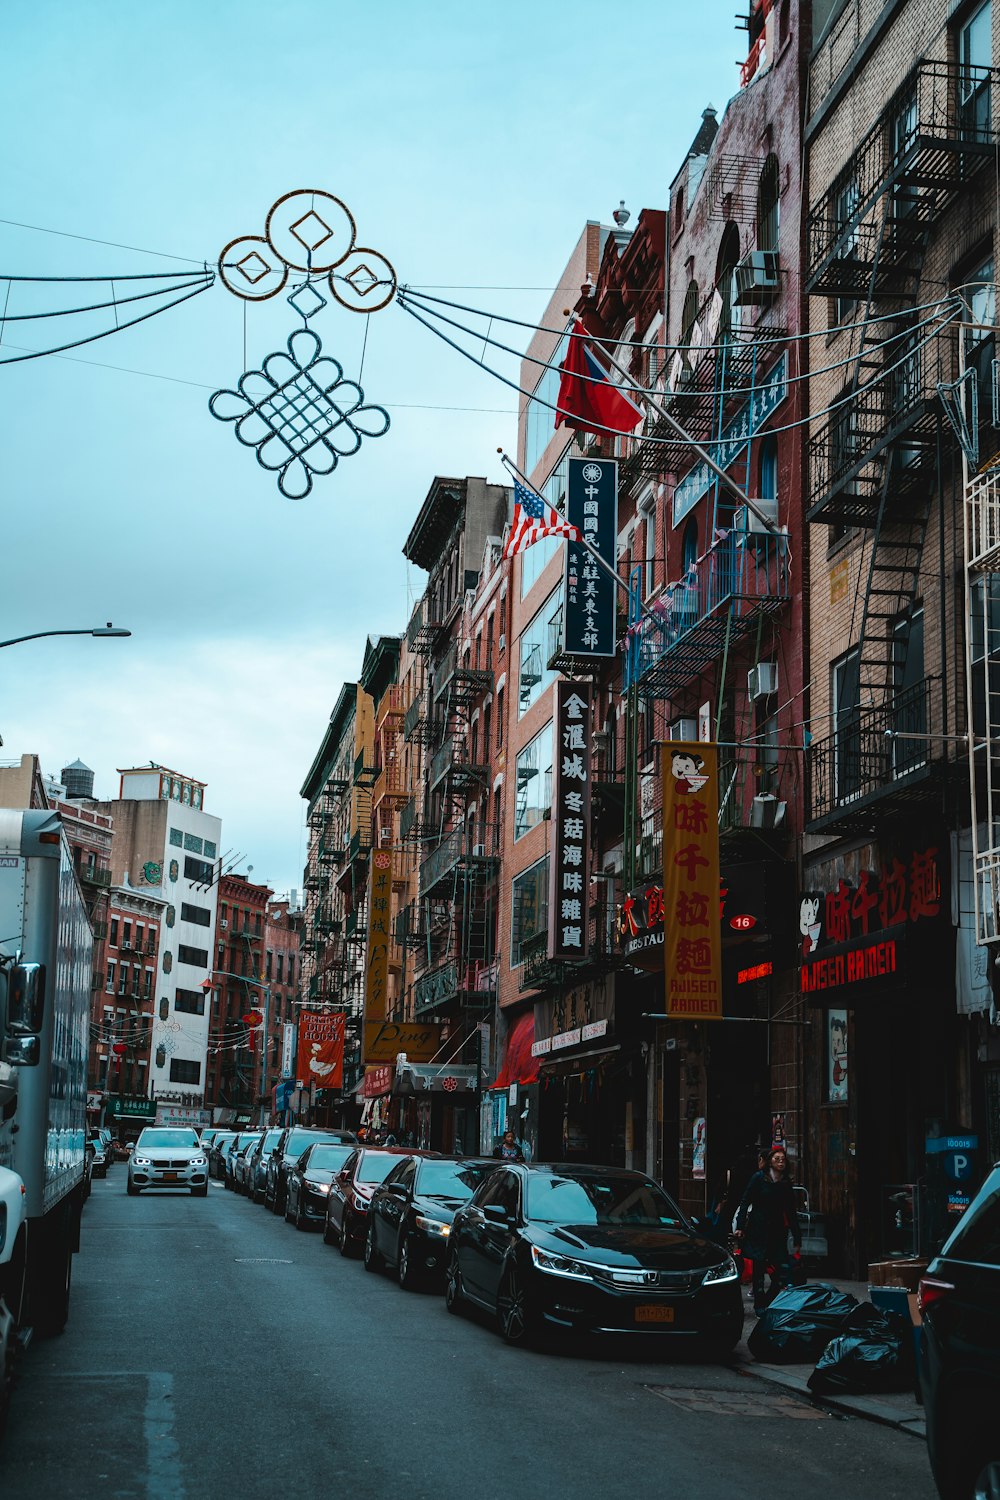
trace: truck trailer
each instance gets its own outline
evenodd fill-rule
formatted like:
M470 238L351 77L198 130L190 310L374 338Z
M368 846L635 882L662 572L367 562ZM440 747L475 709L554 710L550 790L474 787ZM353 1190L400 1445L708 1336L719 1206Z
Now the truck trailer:
M0 809L0 1415L7 1401L16 1357L34 1333L51 1336L62 1331L68 1315L73 1253L79 1248L80 1218L85 1192L86 1080L94 936L59 814L45 810Z

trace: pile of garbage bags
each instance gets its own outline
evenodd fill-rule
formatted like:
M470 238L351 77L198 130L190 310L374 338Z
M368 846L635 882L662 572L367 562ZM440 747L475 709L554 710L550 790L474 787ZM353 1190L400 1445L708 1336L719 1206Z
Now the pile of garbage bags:
M914 1343L911 1325L899 1315L881 1312L867 1302L861 1304L851 1294L826 1284L810 1284L781 1291L767 1307L748 1338L748 1348L756 1360L769 1363L813 1363L815 1368L807 1383L814 1394L877 1394L914 1389Z

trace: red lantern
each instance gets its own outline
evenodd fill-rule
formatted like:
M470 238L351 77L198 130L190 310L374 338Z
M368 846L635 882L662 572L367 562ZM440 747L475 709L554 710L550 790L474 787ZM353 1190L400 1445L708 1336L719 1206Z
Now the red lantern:
M112 1047L112 1052L117 1056L121 1057L127 1052L127 1045L123 1042L115 1042Z
M249 1028L255 1028L261 1026L263 1019L262 1013L256 1010L252 1010L243 1015L241 1019L243 1024Z

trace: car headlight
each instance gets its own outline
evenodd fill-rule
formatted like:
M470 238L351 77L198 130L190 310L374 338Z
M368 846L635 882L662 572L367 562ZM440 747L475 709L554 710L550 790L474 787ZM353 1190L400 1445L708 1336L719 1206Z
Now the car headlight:
M434 1219L418 1215L415 1219L416 1226L428 1234L440 1237L447 1237L451 1231L451 1224Z
M140 1167L147 1167L152 1166L152 1160L143 1156L133 1155L132 1160L132 1165Z
M320 1195L327 1196L330 1192L330 1183L314 1182L307 1181L305 1185L308 1191Z
M703 1284L737 1281L739 1275L738 1269L734 1260L730 1257L727 1261L708 1269L703 1278Z
M356 1192L353 1196L354 1201L353 1205L357 1212L366 1213L370 1205L370 1199Z
M584 1281L592 1281L592 1269L585 1264L572 1259L545 1251L534 1245L531 1248L531 1258L535 1267L544 1272Z
M190 1164L192 1167L199 1168L206 1166L206 1161L204 1157L198 1157L191 1160Z

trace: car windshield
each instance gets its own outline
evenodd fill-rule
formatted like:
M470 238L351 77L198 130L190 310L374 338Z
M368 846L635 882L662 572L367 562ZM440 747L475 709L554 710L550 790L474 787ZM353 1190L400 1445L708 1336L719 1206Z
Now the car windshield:
M348 1145L323 1144L315 1147L312 1151L306 1166L306 1170L339 1170L355 1147Z
M527 1214L528 1220L546 1223L572 1225L628 1225L641 1227L686 1226L682 1214L660 1187L652 1182L631 1176L595 1175L566 1176L553 1173L540 1173L530 1175L528 1186Z
M174 1130L166 1129L144 1130L140 1136L137 1144L139 1148L154 1149L159 1147L172 1148L183 1147L198 1147L198 1139L194 1130L178 1129Z
M282 1132L280 1128L267 1131L263 1137L261 1149L261 1154L268 1154L274 1147L280 1138Z
M376 1184L381 1183L392 1169L399 1161L400 1157L376 1152L363 1152L360 1161L356 1176L359 1181Z
M291 1157L298 1158L312 1141L317 1138L314 1131L303 1129L291 1131L284 1145L284 1154Z
M240 1139L240 1150L248 1150L260 1140L260 1134L256 1134L242 1136Z
M215 1137L213 1144L213 1149L218 1149L223 1150L235 1137L229 1133L221 1133Z
M465 1199L472 1196L483 1180L498 1167L496 1161L481 1163L437 1161L425 1161L420 1165L416 1186L418 1193L434 1197Z

